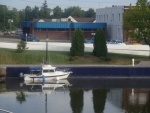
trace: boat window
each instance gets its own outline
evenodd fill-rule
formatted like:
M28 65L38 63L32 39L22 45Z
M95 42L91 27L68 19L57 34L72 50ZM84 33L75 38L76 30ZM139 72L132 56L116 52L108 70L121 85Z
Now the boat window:
M54 70L43 70L43 73L54 72Z
M32 74L40 74L42 72L40 71L31 71Z
M54 72L54 70L49 70L50 72Z
M44 73L48 73L50 71L48 70L43 70Z

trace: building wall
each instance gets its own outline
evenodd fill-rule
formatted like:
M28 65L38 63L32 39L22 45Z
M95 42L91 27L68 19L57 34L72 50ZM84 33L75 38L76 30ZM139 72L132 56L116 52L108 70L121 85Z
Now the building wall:
M105 24L107 23L99 23L83 22L78 23L64 22L22 22L23 33L32 34L36 35L41 39L39 40L43 40L47 38L48 36L49 40L68 40L70 41L73 35L75 29L82 29L84 37L84 38L89 39L93 37L93 34L95 34L97 30L98 29L102 29L106 30L107 25Z
M33 35L34 34L37 35L41 40L45 40L48 36L49 40L71 40L72 37L74 32L73 31L69 33L69 31L54 31L48 32L44 31L46 32L42 31L40 32L38 31L34 31ZM82 33L84 34L84 38L88 39L92 38L92 33L94 32L87 31Z
M47 37L51 40L69 40L69 32L67 31L50 31L52 32L48 31L50 32L42 31L38 32L40 31L34 31L34 34L38 36L39 36L40 39L43 40L47 38Z
M97 9L96 12L96 22L103 22L107 23L107 38L110 39L119 39L123 41L124 41L123 34L123 20L124 6L112 6L114 7L109 7Z

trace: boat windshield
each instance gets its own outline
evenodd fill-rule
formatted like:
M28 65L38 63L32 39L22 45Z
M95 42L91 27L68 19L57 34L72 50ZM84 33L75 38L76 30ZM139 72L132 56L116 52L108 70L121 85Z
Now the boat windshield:
M31 70L31 73L34 74L41 74L41 71L37 70Z
M43 73L55 72L55 70L53 69L46 69L48 70L43 70Z

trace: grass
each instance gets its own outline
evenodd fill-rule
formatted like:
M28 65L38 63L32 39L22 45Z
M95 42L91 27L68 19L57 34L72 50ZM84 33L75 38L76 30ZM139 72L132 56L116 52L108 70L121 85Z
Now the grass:
M144 56L130 55L123 54L119 54L109 53L108 55L110 59L109 61L102 60L101 58L93 56L92 53L85 53L85 55L81 57L76 57L74 61L70 61L69 58L70 60L69 52L59 52L49 51L48 54L49 63L53 65L60 65L58 64L65 65L77 65L75 64L82 65L131 65L132 61L132 58L134 58L136 64L143 60L149 60L148 57ZM36 51L26 50L25 52L21 53L16 53L16 50L8 49L2 49L1 47L0 52L0 64L36 64L34 65L44 63L45 59L46 53L45 51Z

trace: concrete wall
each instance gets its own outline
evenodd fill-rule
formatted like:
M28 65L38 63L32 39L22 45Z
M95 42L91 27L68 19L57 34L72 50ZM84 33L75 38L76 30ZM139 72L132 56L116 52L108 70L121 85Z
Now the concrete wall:
M102 78L145 78L146 77L150 78L150 67L139 67L123 66L78 66L64 67L62 66L57 68L63 68L67 69L68 67L73 73L68 77L71 78L93 78L97 77ZM20 76L18 75L22 72L23 73L29 73L29 67L7 67L6 72L7 73L6 76L8 78L15 78Z

